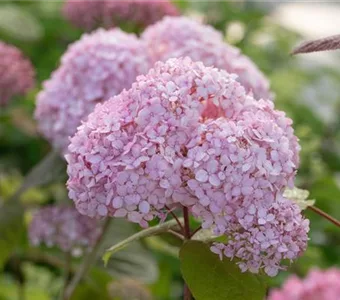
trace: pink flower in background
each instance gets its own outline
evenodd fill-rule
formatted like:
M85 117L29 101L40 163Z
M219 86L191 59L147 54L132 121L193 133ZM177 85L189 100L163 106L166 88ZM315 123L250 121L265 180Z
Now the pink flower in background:
M23 54L19 49L13 46L0 41L0 105L6 105L10 99L14 96L23 95L33 88L35 83L35 72L31 63Z
M332 268L327 270L317 270L317 269L310 271L306 278L302 279L299 278L294 275L288 278L281 289L273 289L269 295L268 300L321 300L325 299L330 300L338 300L340 293L340 269Z
M174 16L179 15L179 12L175 5L170 2L172 1L164 0L160 1L154 0L105 0L107 1L87 0L78 1L72 0L67 0L64 5L63 10L64 16L77 27L87 30L89 30L100 27L110 28L112 27L119 26L122 22L136 25L140 27L144 27L154 23L161 19L167 15Z
M52 143L55 148L65 151L69 143L69 136L73 135L80 124L94 108L96 104L107 100L112 96L119 94L125 88L129 88L139 74L146 73L150 66L145 45L134 35L125 33L118 29L107 30L100 29L90 34L84 34L80 40L71 45L61 59L61 65L43 85L43 90L38 94L35 115L40 130L47 139Z
M38 210L34 215L29 227L29 238L32 245L36 246L42 244L44 244L49 247L57 247L66 252L71 252L75 254L87 251L95 244L101 232L101 228L97 221L85 216L81 215L77 210L72 207L60 206L47 206Z
M269 83L265 76L249 58L241 54L239 50L223 41L223 35L211 26L202 24L186 17L165 17L164 19L146 29L142 35L142 39L147 43L151 56L155 62L159 60L165 61L170 58L176 58L188 56L195 61L201 61L207 66L211 66L225 70L230 73L234 73L238 75L238 80L245 88L248 92L252 92L256 99L268 99L273 98L269 88Z
M292 122L285 114L274 109L273 102L266 100L255 101L235 79L235 75L195 62L188 58L180 58L157 63L145 76L139 76L131 89L96 107L71 140L67 158L69 179L67 183L70 198L74 201L80 213L93 217L122 217L146 227L153 218L164 214L166 205L170 207L182 206L188 207L194 216L202 220L204 228L212 228L217 235L227 235L230 239L228 245L216 244L211 250L229 258L238 257L240 269L256 272L263 268L268 275L275 276L283 259L294 259L305 250L309 223L303 218L297 205L281 196L287 186L292 187L298 165L299 144L291 126Z

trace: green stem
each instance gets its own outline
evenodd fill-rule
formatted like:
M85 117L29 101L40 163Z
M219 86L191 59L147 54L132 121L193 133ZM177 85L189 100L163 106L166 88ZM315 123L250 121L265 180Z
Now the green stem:
M100 236L98 238L95 245L92 250L88 253L87 257L86 257L76 273L67 287L66 287L64 295L64 300L69 300L73 294L77 286L82 279L86 274L89 269L94 262L97 256L97 253L100 247L102 241L109 226L109 225L111 218L107 218L103 226L102 232Z
M64 275L64 283L63 290L62 290L60 295L60 299L66 299L66 289L68 285L69 279L71 272L71 261L72 257L70 252L66 252L65 254L65 258Z
M184 226L184 231L183 233L186 240L190 240L191 236L190 229L189 216L189 212L187 207L183 207ZM184 286L183 299L186 300L191 300L192 298L192 296L189 288L185 282L184 281Z
M21 300L25 300L25 287L24 283L20 282L18 285L18 299Z
M136 233L133 235L107 249L103 257L105 263L106 265L108 261L111 256L112 255L125 247L130 243L147 237L161 233L168 232L173 234L170 229L174 228L178 224L176 220L170 220L170 221L159 224L159 225L148 228ZM180 217L179 221L184 221Z

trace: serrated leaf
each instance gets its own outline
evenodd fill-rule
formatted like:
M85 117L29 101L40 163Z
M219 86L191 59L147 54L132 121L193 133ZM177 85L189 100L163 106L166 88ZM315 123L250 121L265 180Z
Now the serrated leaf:
M188 241L183 246L180 251L181 270L183 277L195 299L200 300L264 300L266 290L262 281L255 275L247 272L243 274L234 262L227 259L220 260L218 256L210 251L209 245L198 241Z
M44 32L43 28L35 16L22 8L15 5L9 4L0 6L0 31L6 34L19 40L26 41L35 41L41 38Z
M176 220L170 220L172 221L165 222L155 226L147 228L143 230L132 235L108 248L103 256L103 258L105 265L107 264L111 256L115 253L121 250L126 247L131 243L150 236L164 232L166 232L170 229L176 226L177 224Z
M299 206L301 210L304 210L310 206L314 205L315 204L315 200L310 200L306 199L309 197L309 191L301 189L294 187L295 188L291 189L288 188L284 191L283 196L293 201Z

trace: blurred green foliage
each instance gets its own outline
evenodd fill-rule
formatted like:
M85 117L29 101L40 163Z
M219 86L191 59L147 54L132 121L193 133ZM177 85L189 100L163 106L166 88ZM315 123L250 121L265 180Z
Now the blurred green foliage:
M276 106L294 120L294 128L302 146L300 167L297 179L297 186L309 190L311 199L315 199L318 207L340 219L340 153L339 149L340 139L340 83L339 60L331 67L311 62L306 63L303 58L290 56L289 51L302 38L296 33L281 27L267 17L272 7L249 2L236 3L224 1L182 1L175 1L185 14L201 18L226 34L226 40L232 42L253 59L270 79L272 88L276 96ZM70 43L79 38L82 32L65 21L60 12L62 3L55 1L0 1L0 39L18 46L32 61L36 68L38 84L35 90L25 97L21 97L12 102L9 107L0 110L0 205L2 209L30 169L45 157L51 147L38 135L33 117L35 97L43 82L58 65L60 57ZM96 298L109 300L108 287L110 282L127 274L142 282L156 300L181 299L182 283L178 259L174 257L178 244L167 236L147 240L137 246L137 251L124 252L112 262L113 271L108 273L99 261L98 267L92 270L76 291L73 300ZM26 233L12 236L16 242L11 249L8 243L0 243L0 300L20 299L20 294L24 294L27 300L55 299L62 284L62 270L55 264L29 259L29 254L32 249L28 246ZM303 276L312 267L324 268L340 264L340 241L339 228L311 212L306 211L306 215L311 221L310 243L307 252L285 272L268 281L270 286L280 285L291 272ZM28 220L35 207L41 204L68 201L63 177L51 184L28 190L21 198L20 204L25 208ZM111 232L109 245L122 236L116 232ZM124 224L117 227L133 232L138 229ZM50 253L60 259L60 254Z

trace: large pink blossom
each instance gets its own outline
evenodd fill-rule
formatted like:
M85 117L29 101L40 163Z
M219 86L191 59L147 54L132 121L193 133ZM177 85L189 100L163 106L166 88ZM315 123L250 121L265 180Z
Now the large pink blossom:
M213 228L216 234L232 236L227 251L222 251L221 245L215 245L228 257L236 256L242 260L241 269L256 271L263 267L269 275L274 275L279 267L280 260L284 258L293 259L305 249L307 239L308 223L303 220L299 208L280 196L286 186L292 186L298 164L299 146L291 126L292 122L281 112L275 110L272 102L267 100L257 101L235 80L235 76L187 58L159 62L144 76L139 76L131 89L96 107L71 140L67 157L69 178L68 183L69 195L81 213L94 217L114 216L127 218L144 226L156 216L162 216L165 206L187 206L195 217L202 219L204 228ZM266 255L262 248L252 255L245 251L243 255L237 255L242 248L247 247L247 236L255 232L269 232L273 232L276 245L269 245ZM277 254L280 247L289 249L283 254ZM245 241L232 244L232 240L240 238ZM258 268L250 267L256 259ZM293 225L294 233L290 230Z
M327 270L317 270L317 269L310 271L306 278L302 279L299 278L294 275L292 276L286 281L281 289L275 289L271 291L269 295L268 300L321 300L325 299L330 300L338 300L340 293L340 269L332 268Z
M102 102L119 93L125 88L129 88L139 74L146 72L150 66L145 46L135 35L125 33L118 29L106 30L100 29L90 34L84 34L80 40L71 45L61 59L61 65L43 85L43 90L38 94L35 115L40 130L47 139L52 143L55 148L65 151L69 143L69 136L73 135L80 124L94 108L96 104Z
M182 186L183 161L189 148L195 146L201 138L203 116L225 114L232 116L242 109L244 103L247 99L244 89L226 72L204 67L202 63L195 63L188 59L170 60L166 63L159 62L146 76L139 76L131 89L98 106L85 123L80 126L76 135L72 138L67 157L68 165L70 197L74 200L80 212L92 216L126 216L132 221L142 222L148 221L168 203L184 201L189 194Z
M19 49L13 46L0 41L0 106L8 103L8 102L13 96L22 95L26 93L34 86L35 82L35 74L34 69L31 63L23 54Z
M66 252L72 252L75 254L91 248L95 243L101 232L100 225L97 221L82 215L73 207L61 206L48 206L40 209L35 213L29 227L29 236L31 244L36 246L42 244L44 244L49 247L57 247Z
M186 17L167 17L153 25L148 27L142 35L142 39L148 44L149 50L152 58L156 61L160 60L165 61L170 58L176 58L188 56L195 61L201 61L207 66L213 66L238 75L238 81L241 82L248 92L252 92L257 99L263 98L268 99L273 98L269 88L269 82L263 74L253 62L247 57L241 54L239 50L223 41L223 36L211 26L202 24Z
M143 27L156 22L167 15L174 16L179 14L179 12L174 4L167 0L158 1L156 0L104 0L67 0L64 5L63 10L64 16L76 26L86 30L90 30L99 27L103 27L108 28L120 25L122 22Z

